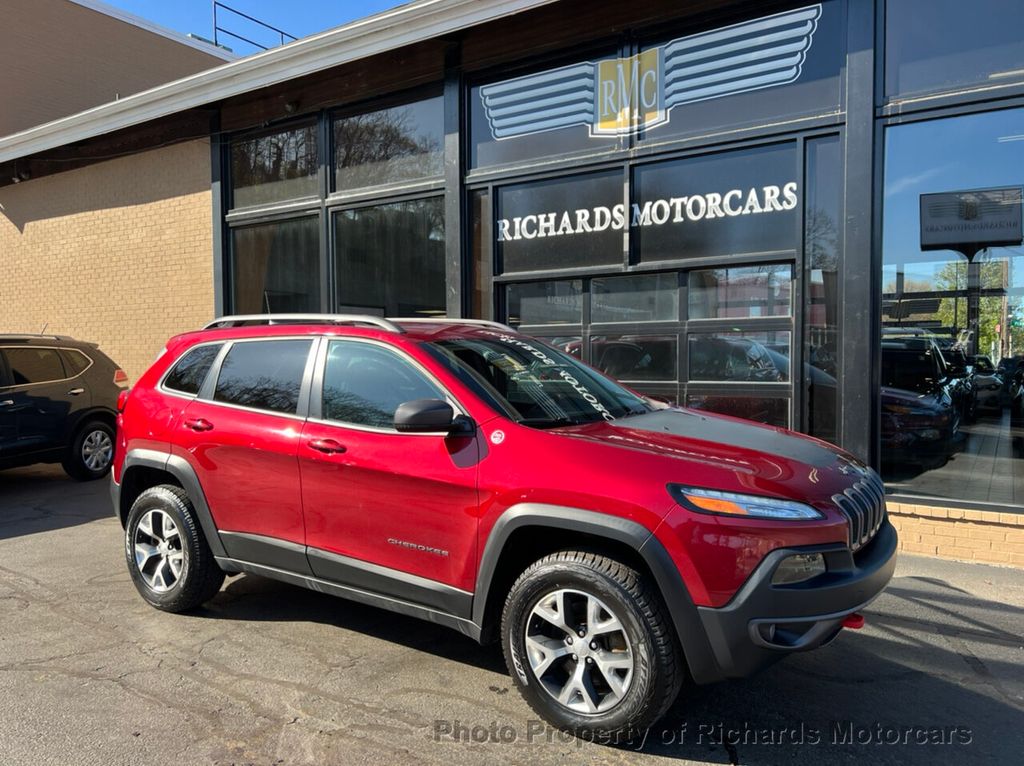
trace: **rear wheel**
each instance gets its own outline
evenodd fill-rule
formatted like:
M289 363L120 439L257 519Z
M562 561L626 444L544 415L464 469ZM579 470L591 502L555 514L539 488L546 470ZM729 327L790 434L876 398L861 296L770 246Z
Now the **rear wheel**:
M505 605L502 621L502 642L509 671L528 704L544 719L557 728L588 739L616 743L638 737L666 711L676 697L682 682L682 657L659 595L636 570L610 558L589 552L565 551L549 555L529 567L513 585Z
M109 472L113 458L114 448L114 429L105 422L98 420L91 420L81 427L67 449L62 465L66 473L73 478L80 481L87 481L101 478Z
M149 604L164 611L180 612L195 608L209 600L219 591L225 576L217 564L203 534L193 507L184 490L172 485L159 485L146 490L139 495L129 512L125 532L125 553L132 580L140 594Z

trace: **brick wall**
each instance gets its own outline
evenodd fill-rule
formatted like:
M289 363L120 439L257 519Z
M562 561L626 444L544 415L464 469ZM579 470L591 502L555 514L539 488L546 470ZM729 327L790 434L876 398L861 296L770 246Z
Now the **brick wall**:
M0 332L39 332L46 323L48 332L96 342L135 379L149 366L168 337L208 322L213 313L212 219L210 185L210 153L208 141L193 141L111 160L90 166L0 188Z
M955 559L1024 567L1024 514L1017 513L946 508L892 502L888 504L889 518L899 532L900 549L907 552Z

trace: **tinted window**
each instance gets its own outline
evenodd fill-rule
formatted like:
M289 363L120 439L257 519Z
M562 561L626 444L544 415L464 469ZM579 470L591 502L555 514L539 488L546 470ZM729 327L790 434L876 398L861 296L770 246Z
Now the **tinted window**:
M443 100L438 97L386 109L335 119L334 126L335 189L345 190L418 179L441 175L443 168Z
M514 326L524 325L577 324L582 321L583 289L582 280L570 280L508 285L506 294L508 323Z
M8 348L5 352L12 379L13 385L33 384L64 379L66 374L58 352L53 349L21 348Z
M591 322L625 322L678 321L678 296L677 275L672 273L593 279L591 285Z
M393 428L394 412L402 403L418 399L446 399L445 395L417 369L391 351L369 343L348 341L335 341L330 344L325 368L322 405L324 419L379 428Z
M446 311L446 272L443 198L436 197L342 211L334 215L336 249L337 297L339 311L390 316L443 315Z
M214 399L226 403L284 413L295 413L304 369L311 344L311 340L267 340L269 341L238 342L233 345L223 362L218 379Z
M308 126L237 139L231 145L232 182L234 190L234 207L242 207L316 195L318 171L316 125Z
M519 272L568 267L619 264L623 261L623 243L622 232L627 223L623 200L623 176L620 170L501 187L496 191L497 209L494 231L500 272Z
M914 0L886 0L886 96L904 95L946 89L978 83L995 85L1022 80L1024 61L1024 38L1021 34L1021 6L1019 0L974 0L968 6L959 0L930 0L926 5Z
M710 381L745 381L780 382L789 380L789 353L790 333L786 331L765 333L749 332L730 332L711 334L690 334L689 339L689 380Z
M234 309L236 313L308 312L320 310L319 220L316 216L237 228L233 230L233 265Z
M201 346L190 350L179 360L165 380L164 387L189 394L198 394L213 362L222 347L221 343Z
M896 350L882 349L882 386L920 393L929 393L938 387L940 373L933 352L918 352L910 350Z
M76 350L66 349L62 351L63 360L66 370L69 376L73 376L82 372L90 366L91 360L81 352Z
M798 156L793 143L787 143L638 166L634 172L634 200L630 212L631 231L641 261L657 261L747 253L795 250L799 201L803 193L798 171Z

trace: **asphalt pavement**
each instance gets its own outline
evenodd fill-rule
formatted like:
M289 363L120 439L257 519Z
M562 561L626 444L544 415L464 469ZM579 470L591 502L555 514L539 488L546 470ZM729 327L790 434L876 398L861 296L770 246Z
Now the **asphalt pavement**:
M75 483L54 466L0 471L0 765L59 764L478 764L511 763L547 764L790 763L1020 763L1024 745L1024 571L903 555L889 589L866 610L867 624L817 651L788 658L752 679L686 689L661 725L628 747L613 748L564 736L539 722L509 683L498 647L482 647L444 628L254 576L233 576L207 608L190 615L163 614L142 603L125 570L121 527L111 513L107 482Z

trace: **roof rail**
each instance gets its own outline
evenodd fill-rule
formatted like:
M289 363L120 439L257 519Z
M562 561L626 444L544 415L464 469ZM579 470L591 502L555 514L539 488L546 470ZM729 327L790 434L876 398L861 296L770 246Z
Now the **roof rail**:
M507 332L517 332L513 328L507 325L496 321L479 319L436 317L388 317L389 321L397 323L444 323L474 325L484 327L488 327Z
M374 327L390 332L400 333L404 331L392 321L380 317L369 315L343 314L297 314L268 314L236 315L220 317L204 326L203 330L214 329L222 329L247 325L318 324L340 324L363 325Z

